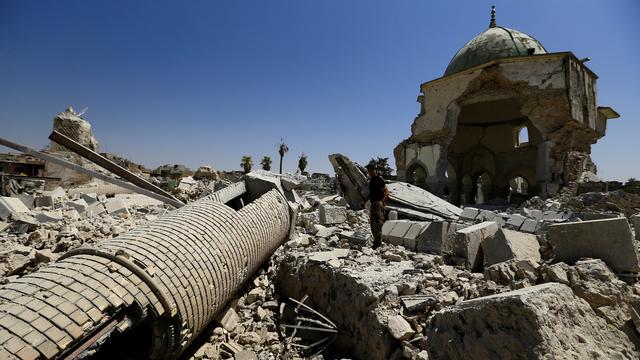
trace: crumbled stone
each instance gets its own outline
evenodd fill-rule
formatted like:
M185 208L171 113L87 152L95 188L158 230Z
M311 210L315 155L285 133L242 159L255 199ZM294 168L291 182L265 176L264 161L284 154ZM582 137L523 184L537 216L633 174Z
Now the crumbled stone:
M609 219L587 221L572 223L558 224L549 227L549 233L556 261L560 261L572 264L580 258L588 257L601 259L616 271L640 272L640 265L637 249L628 223L626 218Z
M319 206L319 216L321 225L326 225L341 224L347 221L347 212L346 207L333 206L324 204Z
M539 250L539 244L535 235L504 229L499 229L494 236L489 237L482 242L482 248L485 259L485 264L490 265L505 261L512 259L522 259L520 260L530 259L538 262L542 260Z
M555 283L548 283L527 288L466 301L447 309L436 315L431 326L426 332L428 338L429 354L431 358L464 358L471 354L476 358L511 358L515 352L524 358L590 358L594 357L607 358L635 358L637 353L634 346L622 332L607 324L605 320L599 318L587 304L574 296L570 288L564 285Z
M412 337L415 332L414 331L409 323L400 315L389 317L387 326L389 332L395 339L402 340L406 340Z

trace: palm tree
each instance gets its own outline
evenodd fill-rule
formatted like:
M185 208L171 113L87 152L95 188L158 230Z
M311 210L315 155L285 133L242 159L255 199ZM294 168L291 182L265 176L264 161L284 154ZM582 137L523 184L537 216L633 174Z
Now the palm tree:
M272 159L268 156L264 156L261 161L262 169L268 171L272 170L271 169Z
M307 155L303 152L299 158L298 166L298 170L299 168L301 174L303 174L308 164L308 162Z
M284 155L289 151L288 145L284 143L282 138L281 137L281 142L279 145L280 163L279 171L281 175L282 173L282 163Z
M251 170L253 164L251 156L243 156L241 162L240 166L243 168L245 173L249 173Z

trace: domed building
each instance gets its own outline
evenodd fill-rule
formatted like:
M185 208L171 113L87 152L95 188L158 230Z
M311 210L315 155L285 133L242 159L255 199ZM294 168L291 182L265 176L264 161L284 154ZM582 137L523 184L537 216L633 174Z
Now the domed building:
M605 135L607 120L619 117L610 107L599 107L596 103L596 75L585 65L586 59L580 60L570 51L549 53L539 41L523 32L497 25L493 8L489 28L472 39L455 54L441 77L422 84L418 98L420 112L412 124L410 137L399 144L394 151L399 180L407 181L442 196L457 204L482 204L497 198L504 199L525 198L537 195L544 198L557 194L563 187L569 189L585 171L596 172L589 156L592 144Z

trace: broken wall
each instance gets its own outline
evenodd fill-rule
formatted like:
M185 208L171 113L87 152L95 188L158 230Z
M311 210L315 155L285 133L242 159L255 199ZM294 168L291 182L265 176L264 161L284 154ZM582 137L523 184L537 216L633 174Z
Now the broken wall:
M517 175L524 177L528 182L530 195L554 195L564 183L562 178L567 151L578 151L588 156L591 145L604 133L598 123L595 102L595 75L569 52L494 60L481 66L423 84L420 97L421 111L412 124L412 136L398 145L394 151L399 180L411 182L424 172L424 178L419 185L439 195L453 193L452 198L457 201L463 192L463 177L468 174L473 185L484 171L492 176L492 191L495 196L508 196L510 178ZM527 128L529 140L525 146L518 146L516 142L517 133L523 126ZM500 164L500 169L481 169L486 161Z

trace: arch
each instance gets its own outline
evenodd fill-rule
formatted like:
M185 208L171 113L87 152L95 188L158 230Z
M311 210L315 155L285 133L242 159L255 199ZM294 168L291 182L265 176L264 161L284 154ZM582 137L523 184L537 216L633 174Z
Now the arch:
M493 197L493 177L489 172L485 171L479 175L476 179L475 186L476 184L475 203L478 204L483 204L494 198Z
M407 168L406 173L406 181L411 184L424 188L426 187L426 180L428 176L428 172L426 167L418 160L413 160Z
M513 177L509 180L509 183L510 191L513 195L513 193L518 194L523 194L528 195L529 193L529 186L530 186L528 181L525 177L518 175Z
M519 148L528 146L530 142L529 137L529 130L528 126L524 125L521 125L521 126L514 128L514 146L515 148Z
M457 196L458 198L458 182L457 173L455 168L448 159L446 162L446 168L444 172L444 178L445 184L443 194L447 200L451 202L453 200L458 201Z

